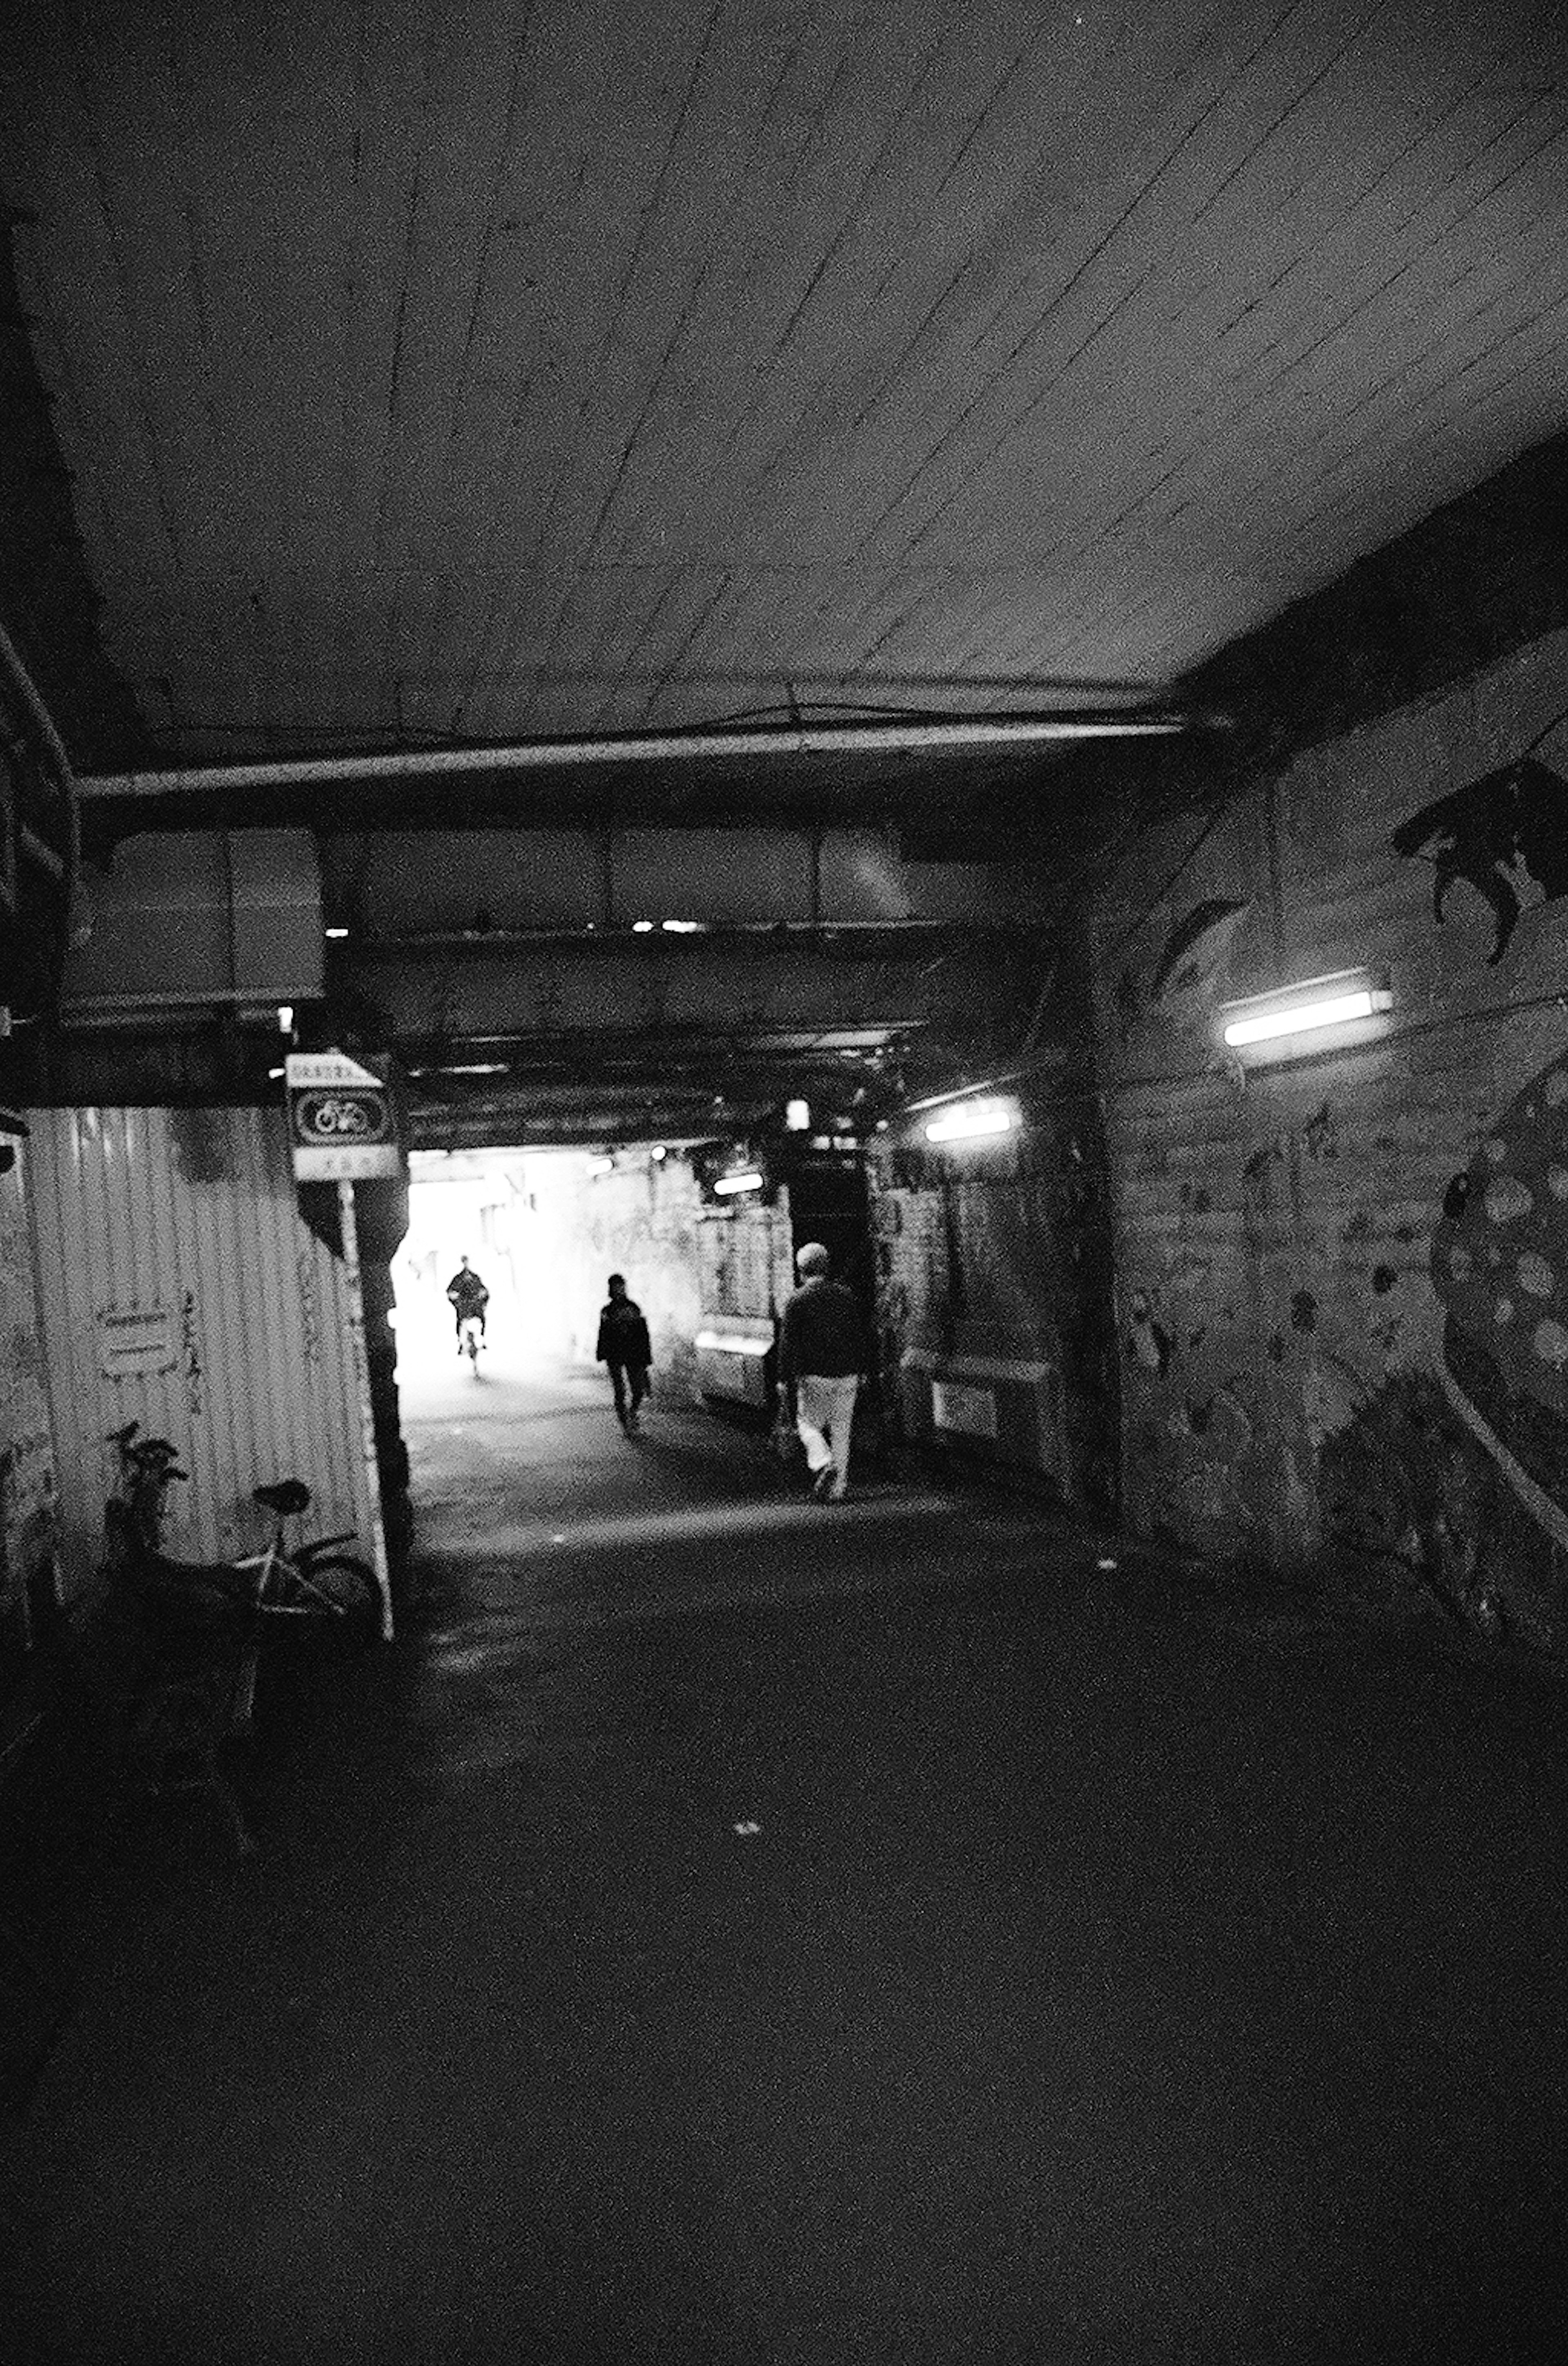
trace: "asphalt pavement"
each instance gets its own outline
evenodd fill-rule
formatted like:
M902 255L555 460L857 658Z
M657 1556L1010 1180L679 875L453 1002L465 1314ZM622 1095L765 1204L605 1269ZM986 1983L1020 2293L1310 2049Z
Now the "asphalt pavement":
M0 2355L40 2366L527 2361L529 2366L851 2366L1556 2360L1568 2349L1563 1677L1524 1658L1481 1658L1224 1595L1021 1501L874 1475L845 1507L816 1506L757 1436L656 1393L638 1440L616 1429L601 1375L529 1373L498 1346L480 1377L431 1364L405 1391L419 1516L420 1610L361 1663L268 1670L242 1779L258 1846L238 1862L199 1802L169 1802L115 1848L33 1849L12 1905L28 1955L69 1985L71 2013L0 2134Z

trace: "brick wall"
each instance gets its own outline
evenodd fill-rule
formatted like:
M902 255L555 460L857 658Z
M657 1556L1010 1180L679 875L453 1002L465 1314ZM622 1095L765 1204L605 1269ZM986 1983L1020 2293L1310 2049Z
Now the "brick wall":
M1151 833L1094 910L1097 1031L1111 1173L1127 1515L1139 1529L1213 1552L1253 1551L1278 1564L1334 1559L1374 1593L1434 1597L1458 1615L1550 1639L1562 1635L1568 1513L1568 726L1546 731L1525 774L1517 764L1568 703L1568 634L1555 629L1430 693L1305 748L1241 786L1216 820L1190 816ZM1367 962L1387 968L1395 1001L1385 1030L1356 1048L1242 1074L1218 1055L1213 1031L1217 1001Z
M1021 1126L1008 1136L940 1148L923 1142L919 1125L880 1140L870 1155L872 1224L876 1245L878 1335L883 1398L903 1436L1033 1479L1082 1510L1108 1517L1116 1503L1116 1363L1111 1301L1107 1189L1096 1099L1074 1065L1018 1099Z

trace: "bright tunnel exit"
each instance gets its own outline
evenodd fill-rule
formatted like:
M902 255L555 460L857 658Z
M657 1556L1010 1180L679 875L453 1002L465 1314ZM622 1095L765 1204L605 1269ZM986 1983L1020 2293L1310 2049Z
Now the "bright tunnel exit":
M409 1228L394 1265L399 1393L406 1415L451 1412L464 1384L547 1379L592 1370L599 1315L611 1271L625 1271L653 1327L656 1362L666 1378L687 1364L699 1322L700 1288L692 1218L696 1185L682 1156L651 1145L607 1155L599 1149L495 1147L412 1154ZM473 1372L460 1359L456 1318L446 1293L465 1256L488 1290L482 1353Z

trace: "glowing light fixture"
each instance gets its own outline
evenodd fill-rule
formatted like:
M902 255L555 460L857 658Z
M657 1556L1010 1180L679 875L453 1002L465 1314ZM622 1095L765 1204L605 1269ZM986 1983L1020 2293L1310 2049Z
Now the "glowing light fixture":
M978 1099L952 1105L926 1122L924 1129L926 1139L936 1144L952 1143L1003 1133L1012 1129L1016 1122L1016 1110L1006 1101Z
M1319 1035L1377 1017L1392 1008L1392 995L1384 984L1368 970L1352 970L1304 981L1294 986L1221 1007L1219 1016L1223 1042L1235 1051L1307 1035Z
M695 933L704 931L705 924L699 920L692 918L666 918L660 924L664 931L673 933Z
M277 1025L280 1032L286 1034L292 1033L294 1022L294 1009L292 1005L278 1005L277 1009Z
M633 933L648 933L653 930L654 923L648 919L638 919L632 922Z
M651 1163L663 1163L668 1155L667 1147L661 1144L656 1144L650 1148L649 1156Z
M614 1171L615 1162L613 1156L602 1155L590 1158L587 1165L587 1172L590 1177L598 1177Z
M793 1132L809 1132L811 1120L809 1102L804 1098L796 1098L788 1100L785 1109L785 1121L786 1129Z
M328 940L339 941L347 939L349 931L346 926L328 926L323 933Z
M756 1170L749 1169L726 1175L716 1178L713 1187L716 1194L725 1196L761 1189L763 1176Z

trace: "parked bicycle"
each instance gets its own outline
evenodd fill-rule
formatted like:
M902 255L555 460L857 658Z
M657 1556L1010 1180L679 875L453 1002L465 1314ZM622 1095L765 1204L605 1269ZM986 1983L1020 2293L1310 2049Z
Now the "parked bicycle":
M119 1461L116 1484L106 1506L108 1590L96 1665L102 1696L114 1704L121 1735L119 1772L126 1800L201 1793L217 1806L242 1856L253 1848L239 1797L225 1769L229 1745L251 1728L259 1649L284 1634L352 1649L368 1643L380 1628L380 1598L372 1570L343 1547L355 1541L350 1531L288 1548L284 1523L310 1508L310 1490L296 1478L254 1489L254 1499L275 1516L273 1538L260 1553L215 1563L185 1561L162 1551L162 1531L168 1488L187 1479L170 1440L142 1437L134 1421L109 1436Z
M295 1621L294 1635L349 1645L367 1643L380 1631L380 1596L373 1568L347 1548L355 1542L354 1531L341 1532L288 1546L285 1523L307 1512L312 1500L309 1486L295 1477L253 1489L253 1501L275 1515L272 1539L261 1552L218 1563L187 1562L164 1554L160 1549L168 1486L188 1480L169 1440L141 1437L134 1422L109 1436L121 1463L117 1485L105 1510L111 1564L141 1592L174 1606L186 1599L193 1612L205 1600L216 1618L222 1605L243 1607L260 1621Z

